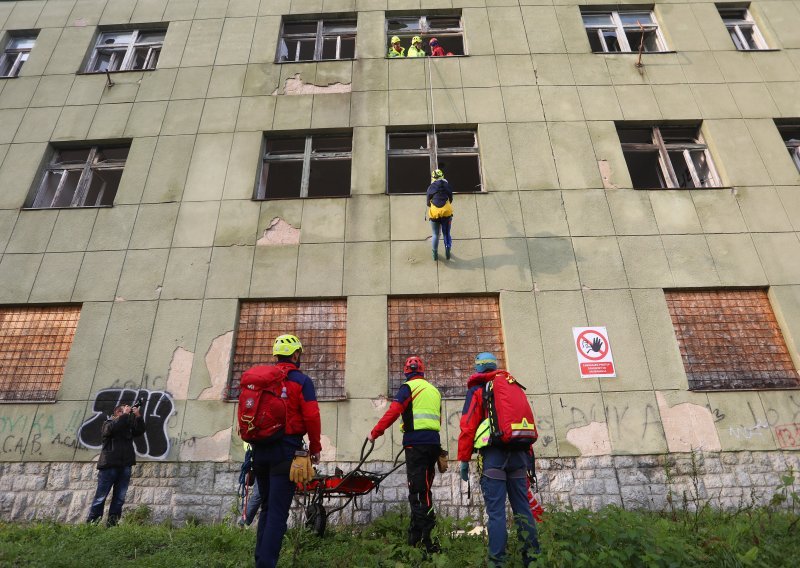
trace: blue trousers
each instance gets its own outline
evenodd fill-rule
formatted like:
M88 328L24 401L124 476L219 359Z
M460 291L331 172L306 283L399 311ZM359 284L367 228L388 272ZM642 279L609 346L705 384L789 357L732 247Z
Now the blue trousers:
M287 530L287 521L291 504L295 491L295 484L289 480L289 469L292 461L282 461L259 462L256 466L256 480L261 498L261 511L259 519L255 552L256 568L276 568L284 536Z
M432 250L438 250L440 230L444 237L444 245L446 249L450 249L452 246L452 240L450 232L452 221L452 216L435 220L430 220L432 235Z
M90 508L89 515L87 521L92 522L102 518L104 510L105 502L109 493L113 489L112 499L109 509L109 516L108 520L109 524L115 524L121 515L131 476L131 466L124 467L115 467L98 470L98 486Z
M506 547L508 538L506 520L506 496L510 502L523 552L523 563L526 567L540 551L536 526L527 498L527 472L530 466L530 456L524 451L488 447L481 450L483 457L483 468L480 483L488 516L489 562L490 566L502 566L506 555Z
M255 519L255 517L258 512L262 501L257 480L249 489L250 492L248 497L244 522L247 526L251 525Z

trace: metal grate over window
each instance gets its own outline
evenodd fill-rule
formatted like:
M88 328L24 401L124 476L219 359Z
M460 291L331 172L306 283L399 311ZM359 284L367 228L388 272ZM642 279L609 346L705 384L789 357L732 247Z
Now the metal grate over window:
M690 388L696 390L762 389L769 388L800 388L800 381L769 302L767 291L758 289L735 290L687 291L665 291L666 299L677 337Z
M229 399L238 397L240 380L243 372L254 365L269 364L273 361L272 350L274 339L281 334L293 334L299 338L303 346L302 371L313 379L318 399L333 400L345 398L344 377L346 342L346 300L304 300L300 301L242 301L240 308L240 315L228 395Z
M55 401L63 376L66 363L80 315L80 306L53 306L27 307L0 307L0 401Z
M426 365L426 378L438 388L444 397L452 398L463 397L466 392L466 383L473 370L473 362L476 354L485 351L493 352L497 356L500 367L504 367L504 346L499 309L499 299L495 297L474 296L470 297L436 297L390 298L388 304L388 341L389 388L392 396L404 381L403 366L407 357L418 354Z

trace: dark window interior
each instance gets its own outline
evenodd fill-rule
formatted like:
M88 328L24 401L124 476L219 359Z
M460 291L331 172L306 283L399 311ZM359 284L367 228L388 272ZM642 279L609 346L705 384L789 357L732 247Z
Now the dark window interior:
M657 150L647 152L641 151L623 151L624 155L633 184L634 189L643 189L664 188L667 186L663 178L659 162L659 155Z
M424 193L430 183L430 157L426 154L421 156L390 156L388 162L388 191L390 194L417 193Z

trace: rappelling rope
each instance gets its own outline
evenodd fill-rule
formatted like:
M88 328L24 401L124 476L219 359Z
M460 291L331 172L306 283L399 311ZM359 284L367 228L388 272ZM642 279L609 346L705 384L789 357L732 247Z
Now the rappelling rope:
M430 101L431 107L431 114L433 129L434 170L439 168L438 157L438 143L436 133L436 123L434 101L433 96L432 73L432 57L426 57L427 60L429 80Z

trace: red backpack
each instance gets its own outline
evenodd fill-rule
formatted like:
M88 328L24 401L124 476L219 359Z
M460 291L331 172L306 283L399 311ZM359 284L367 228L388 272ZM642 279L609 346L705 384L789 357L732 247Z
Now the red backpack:
M263 442L275 440L283 436L285 430L287 418L287 390L286 386L287 374L285 370L278 366L255 366L244 372L241 378L238 410L237 412L239 435L244 442Z
M525 394L524 387L511 375L505 371L498 371L492 380L487 382L484 389L484 394L488 415L490 430L490 444L529 447L539 438L532 409Z

